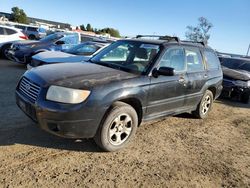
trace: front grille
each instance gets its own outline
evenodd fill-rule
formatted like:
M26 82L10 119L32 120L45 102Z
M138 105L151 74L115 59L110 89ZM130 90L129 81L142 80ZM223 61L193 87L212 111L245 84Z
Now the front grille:
M30 101L34 103L37 99L38 96L41 88L40 87L40 86L30 81L30 80L25 77L24 76L21 80L20 84L19 85L19 89L21 93L22 93L30 99Z

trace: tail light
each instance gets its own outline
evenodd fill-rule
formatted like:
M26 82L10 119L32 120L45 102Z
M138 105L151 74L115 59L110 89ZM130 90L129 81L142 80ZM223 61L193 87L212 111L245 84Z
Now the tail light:
M29 38L27 36L23 34L24 35L20 35L19 38L26 40Z

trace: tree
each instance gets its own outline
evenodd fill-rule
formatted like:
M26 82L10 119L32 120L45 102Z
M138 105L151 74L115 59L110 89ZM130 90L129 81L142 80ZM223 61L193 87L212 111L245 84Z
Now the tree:
M203 42L201 41L208 42L208 41L210 37L209 30L213 27L212 23L211 23L204 17L200 17L199 19L198 17L198 22L199 22L197 26L196 27L192 26L187 26L187 30L188 30L185 34L187 39L192 41L199 42Z
M119 31L113 28L105 28L100 30L101 33L105 33L109 34L113 37L121 38L119 37L121 37Z
M82 24L81 26L80 24L80 28L83 32L84 31L86 30L84 24Z
M89 31L93 31L93 29L89 23L88 23L86 27L86 30Z
M27 24L28 23L28 19L26 14L23 9L19 9L18 7L14 7L10 10L12 10L11 17L11 19L10 20L15 22Z

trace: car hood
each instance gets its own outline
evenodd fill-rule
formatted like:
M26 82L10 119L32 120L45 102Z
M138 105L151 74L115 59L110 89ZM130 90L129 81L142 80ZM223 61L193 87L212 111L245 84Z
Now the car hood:
M138 77L138 75L118 70L99 65L91 63L86 62L82 63L68 63L58 64L46 65L31 69L31 70L26 72L25 75L28 78L36 81L39 80L39 82L43 87L47 87L51 85L55 85L65 87L77 89L90 89L96 86L107 84L107 83L131 78Z
M235 80L239 80L246 81L250 80L250 72L242 70L238 70L230 69L226 67L222 66L223 73L224 77L233 79Z
M59 51L46 51L48 52L44 52L38 53L39 54L33 56L32 58L35 60L41 61L49 64L52 63L58 63L73 62L77 62L86 61L90 58L89 57L74 55L67 53Z

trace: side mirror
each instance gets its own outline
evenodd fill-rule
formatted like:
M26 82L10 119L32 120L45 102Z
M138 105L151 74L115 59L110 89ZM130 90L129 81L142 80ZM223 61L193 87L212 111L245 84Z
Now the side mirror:
M62 45L66 43L63 41L58 41L54 44L58 45Z
M174 68L168 67L160 67L159 69L155 68L152 73L153 76L157 78L159 75L166 76L174 76Z

